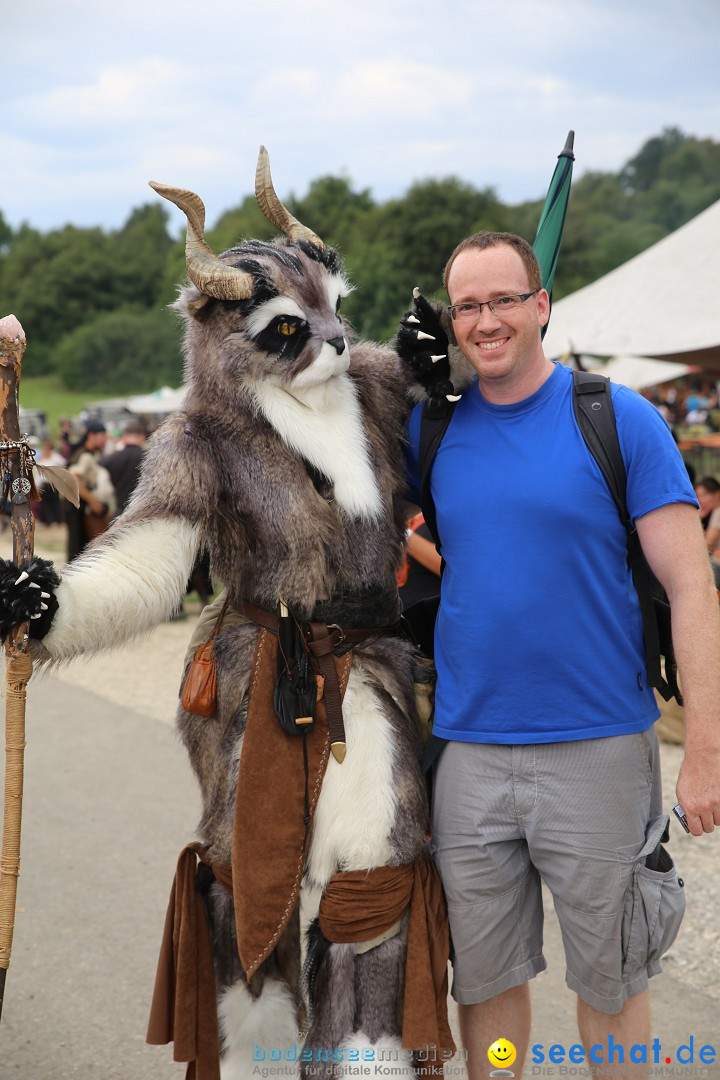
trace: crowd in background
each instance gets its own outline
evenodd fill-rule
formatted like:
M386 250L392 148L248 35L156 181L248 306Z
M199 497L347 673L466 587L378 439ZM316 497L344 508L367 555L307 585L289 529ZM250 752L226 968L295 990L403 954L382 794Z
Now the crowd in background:
M642 390L643 395L655 404L673 430L700 428L713 432L720 431L720 381L709 375L693 375Z

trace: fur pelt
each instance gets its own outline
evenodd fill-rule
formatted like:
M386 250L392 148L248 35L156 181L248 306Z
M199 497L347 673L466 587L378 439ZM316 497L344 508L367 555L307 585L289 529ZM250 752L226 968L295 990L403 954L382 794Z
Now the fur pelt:
M276 613L282 599L298 618L365 627L392 625L400 616L395 577L405 533L403 444L409 381L393 349L355 340L337 310L349 288L335 252L278 239L270 245L252 241L225 253L222 260L253 273L257 284L251 300L223 301L206 298L193 285L184 289L176 305L186 324L187 403L152 436L138 487L122 518L67 570L58 589L59 613L44 643L44 659L59 660L115 644L167 617L182 598L189 573L201 549L209 550L213 579L226 587L232 605L244 600ZM315 897L335 871L409 862L422 854L427 823L425 788L419 765L420 739L412 686L412 646L400 637L377 637L356 648L343 708L348 750L343 764L331 759L317 805L304 885ZM205 889L215 954L224 1078L252 1075L251 1047L265 1031L285 1040L304 1027L307 999L299 980L301 952L297 919L292 920L282 941L247 988L238 960L231 902L218 884ZM241 624L224 627L215 640L218 686L217 714L208 720L180 711L177 722L203 796L200 835L215 860L229 861L237 777L247 713L247 691L258 628ZM359 956L351 946L330 946L321 960L309 1043L398 1040L405 933ZM253 828L253 806L245 807L246 827Z

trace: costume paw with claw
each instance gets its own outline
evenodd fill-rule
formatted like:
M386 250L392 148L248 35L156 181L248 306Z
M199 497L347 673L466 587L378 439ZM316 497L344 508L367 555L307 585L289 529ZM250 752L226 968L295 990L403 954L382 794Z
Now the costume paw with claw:
M400 357L410 369L415 379L423 388L431 400L445 397L455 401L455 389L450 377L449 340L441 321L442 304L432 304L415 288L413 292L413 308L403 316L394 345Z
M38 639L46 636L59 605L53 591L60 583L60 578L52 563L34 556L23 570L9 560L0 560L0 639L5 640L14 626L29 620L31 637Z

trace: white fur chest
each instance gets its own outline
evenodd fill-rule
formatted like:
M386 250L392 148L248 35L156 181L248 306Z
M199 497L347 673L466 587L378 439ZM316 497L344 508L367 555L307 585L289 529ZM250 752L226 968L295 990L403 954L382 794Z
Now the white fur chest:
M382 513L382 501L373 470L361 412L354 385L346 374L341 374L320 385L292 392L271 382L254 382L250 388L260 410L286 446L309 462L333 482L335 501L349 517L376 521Z

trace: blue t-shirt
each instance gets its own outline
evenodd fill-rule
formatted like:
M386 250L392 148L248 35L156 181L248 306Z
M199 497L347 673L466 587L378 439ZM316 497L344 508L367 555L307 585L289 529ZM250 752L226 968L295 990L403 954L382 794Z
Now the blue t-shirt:
M513 405L491 405L474 384L459 402L433 464L431 483L445 563L435 635L436 691L434 732L441 737L462 741L515 744L592 738L645 730L659 715L653 691L647 684L640 607L627 563L626 534L602 473L587 449L573 414L571 370L557 363L552 374L534 395ZM665 421L654 407L634 391L613 384L612 391L620 443L628 475L627 506L633 520L670 502L697 504L688 473ZM417 459L421 406L409 418L410 484L417 493Z

